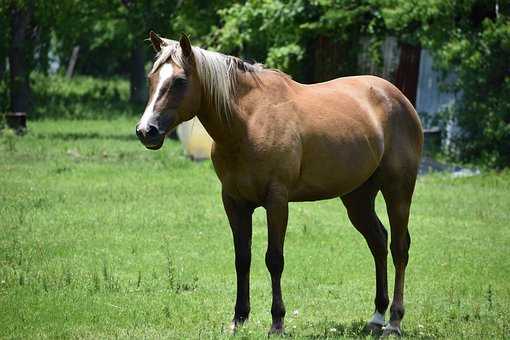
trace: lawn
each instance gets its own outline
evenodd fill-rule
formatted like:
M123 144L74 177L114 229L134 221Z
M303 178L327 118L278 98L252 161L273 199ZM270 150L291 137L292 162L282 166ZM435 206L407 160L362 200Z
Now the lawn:
M30 132L22 138L3 133L0 140L0 337L5 338L115 338L222 338L232 314L235 295L235 277L231 236L221 203L220 186L210 162L195 163L185 158L179 143L169 142L158 152L145 150L133 135L136 118L117 118L110 120L46 120L30 122ZM409 337L510 338L510 171L460 178L438 173L420 177L417 185L410 225L412 240L406 290L406 316L403 322L404 335ZM287 335L298 338L363 337L363 323L373 311L374 271L371 255L363 239L348 222L344 209L338 199L312 203L291 204L286 245L286 266L282 281L284 299L287 309ZM252 315L239 335L250 338L265 338L270 325L270 281L264 262L266 235L264 212L260 208L255 212L252 269ZM383 200L379 196L377 205L381 221L388 226ZM392 290L393 269L390 264L389 281Z

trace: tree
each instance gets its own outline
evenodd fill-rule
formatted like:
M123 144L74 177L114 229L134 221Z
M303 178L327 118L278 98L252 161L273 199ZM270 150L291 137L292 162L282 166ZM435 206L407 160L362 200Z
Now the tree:
M137 103L144 103L146 99L146 79L144 67L147 59L147 44L144 44L150 29L161 33L166 36L173 36L185 32L195 38L196 43L204 41L204 37L209 33L211 26L220 22L216 10L232 1L214 1L194 0L169 2L162 0L146 0L140 1L122 0L123 7L119 11L125 18L128 30L127 41L131 49L131 56L129 73L130 77L131 101Z
M0 113L8 110L10 106L9 101L9 94L7 90L7 82L8 84L6 69L6 61L8 54L8 45L7 45L10 22L7 20L0 20ZM4 5L0 5L0 18L7 18L7 6Z
M10 16L10 43L8 49L10 72L10 110L13 112L30 112L30 84L29 79L32 50L31 39L31 32L34 7L34 1L28 1L24 2L18 1L10 1L7 12Z
M0 24L7 29L0 31L2 41L0 45L0 57L2 61L0 65L0 75L5 72L4 57L7 53L9 62L9 86L4 88L0 81L1 97L9 97L9 106L1 108L16 112L30 112L32 108L30 77L32 70L37 67L45 72L48 67L48 53L50 46L50 37L51 27L68 13L60 10L73 0L49 0L45 1L27 0L9 0L0 3L0 15L6 20L1 20Z
M449 2L440 0L434 0L411 2L403 0L379 0L386 29L404 39L416 41L432 52L437 68L445 73L453 72L457 75L456 80L450 85L452 90L462 94L460 101L450 110L446 112L446 119L454 121L459 127L459 132L453 136L450 153L453 157L463 161L480 161L489 166L506 167L510 165L510 97L510 68L507 63L510 52L510 6L503 6L504 1L491 0L487 1L475 0Z
M298 80L309 82L324 80L325 75L319 76L314 68L329 66L327 77L331 78L356 73L358 48L362 34L373 34L370 23L376 12L370 0L305 0L291 1L287 0L257 1L252 0L223 9L220 13L223 25L213 29L211 36L213 41L219 49L241 55L253 57L265 63L269 66L281 69L289 73ZM322 41L331 46L339 46L334 51L321 48Z
M328 72L331 77L357 73L357 56L360 50L360 37L372 38L371 57L376 64L381 61L380 43L388 36L394 36L402 43L426 48L432 52L437 68L447 73L454 71L458 76L451 89L463 94L446 119L453 119L462 131L452 139L450 154L459 160L468 161L480 161L492 166L501 167L510 166L510 68L507 63L510 52L510 7L507 0L475 0L455 1L433 0L285 0L263 1L250 0L219 11L223 24L213 29L209 39L221 50L247 56L253 56L272 67L276 67L290 73L299 80L311 81L324 80L307 71L324 64L331 64L332 68ZM340 52L329 48L325 53L317 55L317 43L324 40L332 47L341 46ZM340 54L329 60L332 54Z
M146 100L146 76L145 72L146 52L147 47L144 43L150 29L157 30L163 30L170 27L169 23L171 15L175 9L175 2L169 5L167 1L145 0L141 1L121 0L123 8L119 9L119 13L125 18L129 32L127 36L130 49L130 67L129 71L130 77L130 98L133 103L144 103Z
M171 27L170 22L171 16L177 3L160 0L118 0L114 1L100 0L81 2L74 0L67 0L74 6L67 6L61 9L69 14L65 16L61 16L61 20L54 30L59 42L58 51L61 59L65 60L69 57L74 46L80 46L80 59L77 66L77 72L105 77L121 74L128 74L130 81L130 102L135 103L143 103L146 99L145 65L147 61L147 53L150 48L148 43L144 42L147 38L150 29L165 31L169 31Z

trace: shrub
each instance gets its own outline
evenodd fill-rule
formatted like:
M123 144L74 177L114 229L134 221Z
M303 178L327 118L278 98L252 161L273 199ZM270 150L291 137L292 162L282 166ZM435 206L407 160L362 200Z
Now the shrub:
M32 75L34 110L30 118L110 118L126 115L137 114L142 109L129 103L129 81L119 78L113 78L108 80L95 78L88 76L75 76L71 80L61 75L52 75L48 76L35 72Z

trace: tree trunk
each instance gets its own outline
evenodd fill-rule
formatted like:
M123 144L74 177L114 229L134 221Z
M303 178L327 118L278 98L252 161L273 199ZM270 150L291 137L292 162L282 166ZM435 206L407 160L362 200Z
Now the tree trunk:
M132 49L131 54L130 82L130 99L132 103L144 103L146 100L145 61L145 52L144 45L140 44L135 44Z
M7 48L6 44L7 40L7 34L6 34L8 22L3 22L0 19L0 29L4 32L3 36L0 32L0 39L2 39L0 42L0 86L3 88L0 88L0 112L5 112L9 111L10 107L9 102L9 91L7 88L7 78L6 80L7 72ZM5 84L5 86L2 85Z
M6 62L5 57L1 52L0 54L0 80L1 82L4 78L6 69Z
M7 52L7 48L8 36L10 21L5 18L4 20L0 20L0 81L3 81L5 76L6 76L6 61L8 53ZM3 105L0 105L0 110L2 110Z
M69 79L71 79L74 73L74 71L78 57L80 48L80 46L78 45L73 48L72 53L68 66L66 73L66 77Z
M14 5L10 10L10 14L11 36L9 50L10 82L11 112L30 112L30 85L29 81L30 67L29 61L31 56L29 47L31 43L30 35L30 31L32 15L32 7L33 3L29 1L22 7Z

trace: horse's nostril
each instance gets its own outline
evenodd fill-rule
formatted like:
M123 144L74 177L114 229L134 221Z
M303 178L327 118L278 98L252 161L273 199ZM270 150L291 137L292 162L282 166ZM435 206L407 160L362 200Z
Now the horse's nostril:
M139 128L137 124L136 129L136 134L139 138L143 138L144 137L142 132Z
M159 132L157 128L153 125L150 125L148 130L146 134L149 138L153 138L157 136L158 136Z

